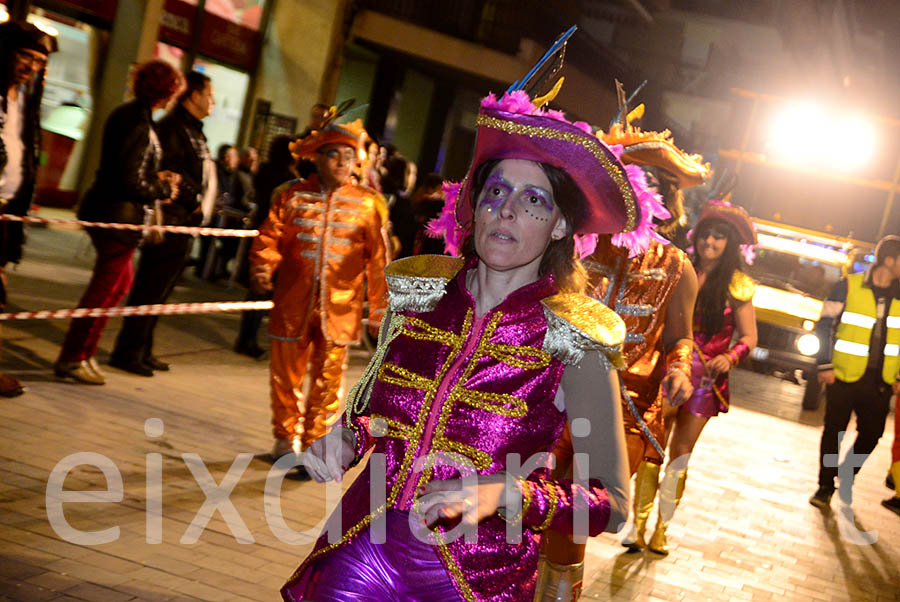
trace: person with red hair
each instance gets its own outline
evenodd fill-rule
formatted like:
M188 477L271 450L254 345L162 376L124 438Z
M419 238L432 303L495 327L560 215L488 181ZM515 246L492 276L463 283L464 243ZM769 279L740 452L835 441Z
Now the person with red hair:
M171 171L161 170L162 150L151 116L153 110L167 107L184 86L184 79L179 71L164 61L154 60L136 67L132 86L135 99L113 110L104 126L100 165L94 182L81 202L77 215L80 220L139 224L143 222L145 207L153 207L156 201L166 201L178 195L181 176ZM141 239L141 233L134 231L91 228L87 230L98 255L89 285L78 307L111 307L118 304L130 288L133 280L132 257ZM57 376L74 378L79 383L102 385L106 381L94 358L107 317L73 318L54 369Z

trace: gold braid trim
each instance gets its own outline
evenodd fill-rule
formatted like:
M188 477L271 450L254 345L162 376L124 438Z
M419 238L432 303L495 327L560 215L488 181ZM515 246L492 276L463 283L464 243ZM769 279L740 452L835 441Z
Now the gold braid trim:
M476 127L486 127L496 129L509 134L523 135L532 138L540 138L560 140L581 146L596 158L608 175L615 183L624 197L627 216L627 222L622 232L632 231L637 226L637 208L634 196L626 175L605 153L598 140L583 132L578 133L566 131L561 131L550 128L525 125L485 115L480 113L476 120Z
M387 506L383 505L372 513L366 516L353 526L347 530L340 540L334 543L330 544L311 554L303 564L298 569L290 579L294 579L300 571L300 569L308 567L311 561L332 550L343 545L353 537L368 526L374 518L386 512Z
M444 540L443 533L439 531L434 534L441 556L453 579L459 590L461 591L466 602L478 602L469 585L465 579L460 568L451 555L448 545Z
M545 481L541 481L545 487L549 498L547 515L543 523L535 529L538 531L542 531L547 529L552 522L558 509L557 506L558 496L554 485L549 484Z
M347 424L351 423L354 416L359 416L366 410L378 371L390 344L403 331L404 316L392 313L390 322L382 321L379 337L383 342L379 344L360 379L349 392L346 404L345 420Z
M522 492L523 496L522 507L522 517L524 518L528 511L533 500L533 493L532 484L526 480L522 480Z
M473 314L471 308L467 312L459 335L431 327L424 322L419 326L424 329L420 331L407 330L407 335L413 338L420 338L426 340L438 340L451 348L449 353L432 384L427 390L414 425L412 429L406 451L397 475L408 475L420 446L425 427L432 404L440 383L453 364L461 350L472 326ZM397 478L388 498L388 503L392 508L404 484L404 478ZM421 474L417 483L417 487L426 484L429 475L427 467ZM410 317L411 327L415 325L418 319ZM423 328L427 325L431 330Z
M515 483L520 492L522 498L521 507L518 513L515 517L508 517L505 512L497 512L507 523L516 524L521 522L527 514L531 504L533 495L530 482L521 477L517 476L515 479Z

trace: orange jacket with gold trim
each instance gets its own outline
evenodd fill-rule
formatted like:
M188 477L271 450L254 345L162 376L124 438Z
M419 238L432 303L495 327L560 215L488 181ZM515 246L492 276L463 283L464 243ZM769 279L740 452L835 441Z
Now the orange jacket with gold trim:
M269 334L284 339L297 339L305 333L310 319L321 319L323 332L327 340L342 346L360 341L366 280L370 320L376 325L381 321L386 305L387 289L384 272L387 260L384 226L378 207L383 201L374 190L353 184L346 184L329 193L323 191L316 175L307 180L293 182L276 190L269 214L251 248L251 277L260 273L275 274L273 294L274 305L269 318Z

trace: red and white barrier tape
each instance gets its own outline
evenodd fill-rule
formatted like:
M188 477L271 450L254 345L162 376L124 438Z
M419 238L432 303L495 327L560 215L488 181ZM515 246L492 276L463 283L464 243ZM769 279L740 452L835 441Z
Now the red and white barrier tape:
M157 315L187 314L254 310L270 310L273 306L273 301L240 301L236 302L211 302L145 305L104 308L81 308L24 312L0 313L0 321L11 320L44 319L59 319L108 316Z
M0 221L16 221L28 223L60 224L121 230L144 231L154 231L169 232L179 234L193 234L207 236L254 237L258 235L259 231L255 229L234 229L165 225L147 225L83 221L85 220L72 220L53 218L42 218L30 216L22 216L7 214L0 214Z

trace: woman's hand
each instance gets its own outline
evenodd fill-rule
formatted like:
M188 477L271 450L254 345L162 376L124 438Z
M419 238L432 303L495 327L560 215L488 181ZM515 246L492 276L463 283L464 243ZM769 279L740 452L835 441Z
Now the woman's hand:
M341 427L337 427L329 433L313 442L305 455L305 466L310 475L318 482L325 482L333 480L340 482L343 475L355 458L355 435L351 430Z
M173 172L169 170L162 170L157 173L158 178L169 185L170 191L169 200L176 198L179 194L182 177L179 173Z
M432 481L419 490L419 508L424 515L426 524L430 527L439 522L453 520L460 517L462 522L468 525L475 526L484 519L491 516L505 506L507 479L505 471L487 476L478 476L471 485L468 480L456 479L441 481Z
M672 369L663 380L661 384L664 394L667 397L669 406L676 407L682 404L690 398L694 390L689 377L683 371Z
M710 377L714 379L718 378L722 374L726 373L731 370L733 366L730 358L725 354L719 354L707 362L707 371Z
M162 170L157 172L158 178L163 181L176 185L180 184L182 180L182 176L178 173L167 170Z

